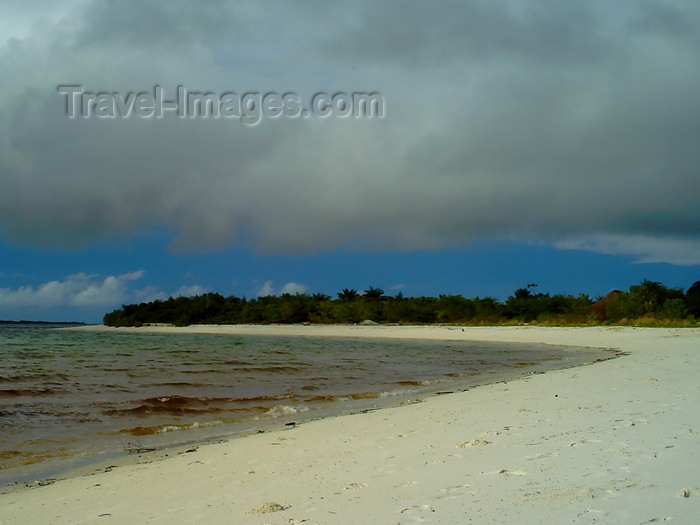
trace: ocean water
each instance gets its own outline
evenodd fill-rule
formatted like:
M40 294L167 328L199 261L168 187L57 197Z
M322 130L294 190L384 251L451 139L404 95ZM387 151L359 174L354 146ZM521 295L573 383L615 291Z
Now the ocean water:
M402 403L411 398L594 360L602 355L599 350L529 344L344 338L93 332L34 327L4 326L0 328L0 483L24 478L29 471L64 458L72 460L127 453L137 448L159 448L190 441L254 430L269 425Z

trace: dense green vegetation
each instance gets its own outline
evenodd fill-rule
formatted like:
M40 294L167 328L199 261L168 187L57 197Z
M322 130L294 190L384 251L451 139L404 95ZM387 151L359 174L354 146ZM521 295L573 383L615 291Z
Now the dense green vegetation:
M518 289L502 303L492 297L467 299L459 295L441 295L437 297L405 297L400 293L392 297L386 296L381 288L370 287L361 294L356 289L343 289L334 300L326 294L287 294L249 299L210 293L194 297L181 297L124 306L104 316L104 324L114 326L140 326L145 324L162 323L183 326L193 324L288 323L356 323L368 320L381 323L416 324L449 323L478 324L512 324L525 323L554 325L565 324L591 324L606 323L623 324L695 326L700 314L700 281L696 282L687 290L668 288L660 283L646 280L625 292L615 291L596 302L586 295L550 295L546 293L533 293L534 283Z

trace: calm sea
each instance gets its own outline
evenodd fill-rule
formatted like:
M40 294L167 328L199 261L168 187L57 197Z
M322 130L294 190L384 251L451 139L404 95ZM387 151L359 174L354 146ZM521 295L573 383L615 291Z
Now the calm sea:
M599 351L531 344L304 337L85 332L41 327L0 326L0 483L24 478L32 468L62 458L94 458L111 454L125 454L135 447L162 447L194 440L252 430L268 425L401 403L418 396L585 362L601 356Z

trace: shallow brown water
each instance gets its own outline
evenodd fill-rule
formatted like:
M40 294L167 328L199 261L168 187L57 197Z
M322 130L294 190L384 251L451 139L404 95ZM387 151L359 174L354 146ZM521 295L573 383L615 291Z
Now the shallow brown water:
M127 450L132 443L161 447L193 439L238 431L281 418L304 418L364 409L442 390L462 388L475 384L576 364L599 356L598 351L532 344L371 339L191 334L101 333L30 327L0 327L0 481L4 482L17 475L18 468L64 457L87 457Z

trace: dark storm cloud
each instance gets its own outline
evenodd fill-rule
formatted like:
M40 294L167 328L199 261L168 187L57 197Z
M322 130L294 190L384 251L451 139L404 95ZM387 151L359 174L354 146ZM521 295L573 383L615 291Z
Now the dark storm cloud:
M437 66L458 63L482 63L496 61L540 60L556 64L585 61L602 57L609 49L608 42L613 35L608 31L616 23L606 19L595 8L595 2L530 1L468 2L455 0L432 3L412 1L389 1L380 3L362 2L340 24L346 31L329 40L328 53L333 56L362 62L379 61L402 65L409 68Z
M242 241L262 251L296 253L338 248L418 249L460 245L479 237L504 237L685 264L700 262L699 152L700 134L700 15L695 3L520 1L342 3L126 2L93 1L77 5L38 30L9 39L0 47L0 233L17 243L76 247L100 239L133 235L147 228L164 227L178 231L175 250L209 250ZM306 98L319 91L380 91L387 103L384 119L264 119L255 127L225 119L66 118L64 98L55 90L58 84L80 84L90 91L147 91L160 84L171 96L178 85L201 91L294 91Z

